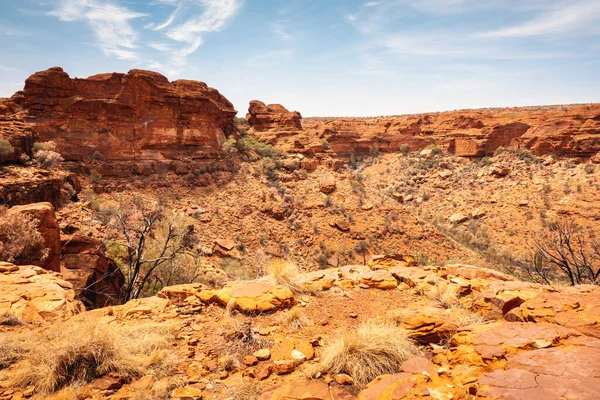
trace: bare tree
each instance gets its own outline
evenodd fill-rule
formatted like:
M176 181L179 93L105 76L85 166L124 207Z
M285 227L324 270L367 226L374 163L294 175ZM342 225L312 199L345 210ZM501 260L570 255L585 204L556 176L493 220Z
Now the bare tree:
M570 220L565 220L549 224L549 232L535 239L534 251L528 264L526 270L530 277L547 284L562 280L566 281L572 285L585 284L600 284L600 244L593 231L585 231Z
M156 286L157 282L164 286L164 281L160 276L159 271L176 261L179 267L179 257L190 257L185 247L190 245L188 238L193 228L181 223L180 216L172 212L167 212L159 201L145 201L137 197L130 202L122 201L115 207L109 207L101 212L112 238L107 243L107 249L113 257L121 260L121 268L125 277L125 284L122 290L122 302L138 298L152 285Z

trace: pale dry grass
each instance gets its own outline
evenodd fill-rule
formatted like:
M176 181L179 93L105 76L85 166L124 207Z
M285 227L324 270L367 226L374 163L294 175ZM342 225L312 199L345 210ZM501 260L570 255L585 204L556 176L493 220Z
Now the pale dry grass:
M474 324L482 324L486 322L485 318L481 315L466 308L460 305L454 306L449 309L454 316L456 316L458 323L459 327L462 327Z
M0 326L16 326L25 325L24 321L19 317L13 313L9 311L5 311L5 312L0 313Z
M266 273L273 283L288 287L294 295L305 294L309 292L305 285L298 279L298 266L292 262L277 258L269 260L266 267Z
M282 315L281 319L283 324L288 327L291 332L294 332L304 328L312 325L313 321L306 315L304 308L300 307L294 307Z
M438 283L430 289L428 293L428 297L439 304L442 308L448 309L459 306L461 305L456 289L450 285L442 283Z
M259 384L255 383L248 383L240 387L234 387L229 391L233 394L227 400L259 400L262 393L262 390Z
M14 376L14 384L22 387L34 386L37 393L48 394L68 386L85 384L111 372L123 373L133 377L148 375L164 376L170 372L174 362L171 347L174 337L173 327L166 325L146 323L129 326L116 324L109 324L88 320L78 320L55 324L42 333L32 334L25 346L25 352Z
M420 354L419 349L409 337L407 332L403 329L390 322L377 322L370 319L353 330L346 331L337 339L327 346L324 350L320 367L323 372L328 371L334 374L345 373L351 376L357 385L362 387L380 375L398 373L403 362Z

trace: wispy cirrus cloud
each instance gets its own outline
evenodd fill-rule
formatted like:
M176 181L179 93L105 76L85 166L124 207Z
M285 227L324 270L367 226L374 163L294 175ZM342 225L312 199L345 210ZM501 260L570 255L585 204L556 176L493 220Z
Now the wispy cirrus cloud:
M563 3L555 7L540 13L531 19L519 24L483 33L478 36L482 37L495 38L527 37L561 33L583 32L600 33L597 28L600 24L600 1L596 0L586 0L567 3Z
M232 20L242 7L244 0L160 0L161 3L175 7L166 20L158 24L150 23L145 28L160 32L168 43L155 44L150 46L156 49L170 54L169 68L173 74L186 65L188 56L195 52L203 43L206 34L223 30Z
M64 22L85 21L93 31L97 44L105 54L112 55L125 60L135 60L139 57L136 52L138 36L130 22L147 14L139 13L122 6L101 0L60 0L56 8L47 14L57 17Z

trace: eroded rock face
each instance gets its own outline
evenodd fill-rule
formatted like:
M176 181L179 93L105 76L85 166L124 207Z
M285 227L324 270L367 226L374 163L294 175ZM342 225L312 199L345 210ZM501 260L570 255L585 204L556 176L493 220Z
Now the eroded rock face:
M47 171L32 167L26 167L11 165L9 166L4 166L0 178L0 203L9 206L24 205L41 202L49 202L56 208L60 207L62 202L70 200L69 192L73 192L78 193L81 189L79 180L75 174L62 170L53 170Z
M39 322L56 318L64 318L72 316L84 310L83 304L75 299L75 294L70 283L60 278L58 274L45 270L37 266L17 266L8 263L0 262L0 314L6 312L13 314L27 322Z
M58 66L34 74L26 80L24 90L15 94L9 101L27 112L26 118L34 132L43 141L54 140L65 160L147 161L188 159L192 160L213 161L221 158L221 145L233 128L233 118L236 113L231 103L216 90L201 82L184 80L170 82L162 75L151 71L132 70L127 73L112 73L96 75L85 79L72 78ZM6 106L3 113L10 113L10 107Z
M262 102L254 99L250 104L246 118L249 124L256 132L279 131L298 131L302 130L301 118L301 114L296 111L291 112L281 105L277 104L272 104L266 105Z
M499 147L517 147L531 150L536 154L555 154L568 156L589 157L600 151L600 104L534 108L486 109L444 112L432 114L419 114L397 117L360 118L304 119L301 129L292 128L288 118L274 117L282 114L269 112L261 102L252 102L248 119L258 136L265 138L263 132L270 132L266 137L270 143L278 145L288 152L298 152L324 160L328 158L348 159L352 155L363 155L375 152L396 152L403 148L414 151L423 149L433 144L452 154L467 157L480 157L493 155Z
M122 286L124 285L125 278L115 262L106 256L102 250L102 242L94 238L75 234L75 235L63 237L61 241L61 274L65 279L73 284L76 296L83 301L87 308L99 308L119 304Z

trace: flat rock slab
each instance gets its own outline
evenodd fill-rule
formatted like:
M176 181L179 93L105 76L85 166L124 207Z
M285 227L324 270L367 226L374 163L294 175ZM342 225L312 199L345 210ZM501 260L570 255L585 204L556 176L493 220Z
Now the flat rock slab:
M307 381L299 380L286 382L280 385L270 388L263 392L260 399L265 400L331 400L332 398L336 400L347 400L356 399L356 396L352 394L351 389L337 385L330 386L322 381Z
M513 357L508 361L507 370L499 370L480 376L479 381L481 386L480 395L495 399L528 400L543 400L566 399L590 400L599 398L600 392L600 347L587 347L570 347L541 349L519 354Z

